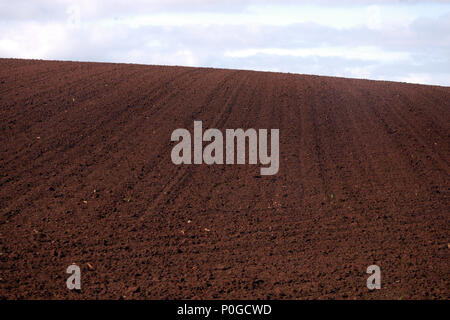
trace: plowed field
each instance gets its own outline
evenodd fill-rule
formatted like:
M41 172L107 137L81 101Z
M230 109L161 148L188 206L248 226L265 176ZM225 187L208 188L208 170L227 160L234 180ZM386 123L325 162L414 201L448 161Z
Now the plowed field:
M450 87L445 87L291 74L200 68L0 59L0 297L33 299L140 298L163 299L249 298L290 299L450 299L450 184ZM177 128L193 129L193 120L202 120L204 128L263 128L280 130L280 170L275 176L260 176L260 165L174 165L171 160L171 133ZM66 288L66 268L74 262L82 269L82 290L73 292ZM366 268L373 263L381 267L382 289L369 291L366 286Z

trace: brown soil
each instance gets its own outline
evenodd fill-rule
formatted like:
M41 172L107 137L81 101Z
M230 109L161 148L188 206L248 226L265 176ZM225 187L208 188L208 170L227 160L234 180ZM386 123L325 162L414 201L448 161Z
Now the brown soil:
M35 299L135 298L172 299L239 298L306 299L317 298L450 299L449 226L450 87L445 87L276 73L196 68L0 59L0 297ZM259 176L260 165L173 165L170 158L172 131L177 128L193 129L193 120L203 120L203 128L280 128L280 172L273 176ZM77 292L66 289L66 269L73 262L82 268L82 291ZM366 287L366 267L378 264L382 272L382 290L369 291Z

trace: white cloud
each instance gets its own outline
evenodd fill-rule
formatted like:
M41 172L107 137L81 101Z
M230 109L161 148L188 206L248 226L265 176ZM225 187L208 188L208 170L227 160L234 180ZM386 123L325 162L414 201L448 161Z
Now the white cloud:
M381 29L382 25L382 18L380 6L372 5L368 7L367 8L367 26L372 29Z
M0 1L0 57L12 57L69 60L125 62L174 65L204 66L317 74L430 83L450 85L450 4L443 1L316 1L314 5L306 1L279 1L275 6L273 1L210 1L200 0L188 2L179 0L159 1L88 1L48 0L27 2L18 0L14 2Z
M67 40L67 30L59 24L41 24L34 22L24 23L13 28L8 29L7 33L0 35L0 56L8 57L27 58L50 58L57 55L62 52L61 44Z
M250 49L227 51L225 52L225 56L236 58L248 57L263 53L263 54L284 56L309 57L338 57L346 59L355 59L371 61L388 62L399 60L405 60L409 58L409 54L406 52L402 52L384 51L376 47L333 47L325 46L327 47L307 48L294 48L290 49L276 48Z

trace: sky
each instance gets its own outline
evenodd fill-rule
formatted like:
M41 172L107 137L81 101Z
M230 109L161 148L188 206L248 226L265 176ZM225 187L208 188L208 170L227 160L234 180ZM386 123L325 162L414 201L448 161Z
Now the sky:
M315 1L269 0L196 0L192 1L172 0L80 0L76 1L64 0L0 0L0 57L82 61L115 62L226 68L284 72L396 81L450 86L450 1L378 0L321 0Z

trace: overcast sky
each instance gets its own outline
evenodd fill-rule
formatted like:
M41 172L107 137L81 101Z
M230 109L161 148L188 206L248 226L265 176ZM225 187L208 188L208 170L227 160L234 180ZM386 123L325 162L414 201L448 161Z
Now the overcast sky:
M0 57L31 58L64 60L120 62L232 68L390 80L450 86L450 1L378 0L309 1L205 0L188 1L174 0L135 1L129 0L81 0L77 1L61 0L22 1L0 0Z

